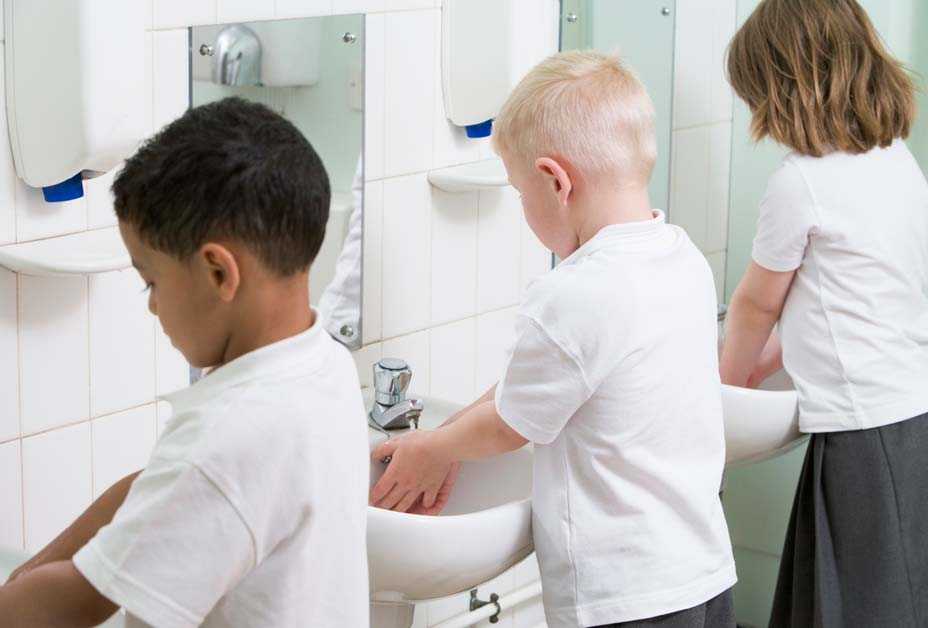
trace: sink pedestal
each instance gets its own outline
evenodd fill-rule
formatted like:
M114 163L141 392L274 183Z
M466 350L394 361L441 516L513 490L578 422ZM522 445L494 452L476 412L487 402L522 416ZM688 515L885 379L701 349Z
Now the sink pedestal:
M413 604L406 602L388 602L372 601L370 605L370 628L410 628L413 624L415 608Z

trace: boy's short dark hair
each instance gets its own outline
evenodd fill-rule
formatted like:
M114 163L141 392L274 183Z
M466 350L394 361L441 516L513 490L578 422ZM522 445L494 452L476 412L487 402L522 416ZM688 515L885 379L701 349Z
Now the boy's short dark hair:
M330 204L330 185L324 166L310 143L294 125L264 105L237 98L229 98L191 109L144 144L119 173L112 187L118 219L134 227L143 241L151 247L185 261L210 239L231 239L248 247L269 270L285 277L308 269L323 243Z

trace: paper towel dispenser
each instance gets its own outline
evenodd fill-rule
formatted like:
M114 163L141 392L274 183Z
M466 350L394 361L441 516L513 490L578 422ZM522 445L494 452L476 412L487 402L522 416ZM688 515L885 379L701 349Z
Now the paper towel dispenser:
M147 2L119 0L4 0L5 58L5 85L10 141L16 172L28 185L44 189L46 200L52 202L79 198L83 193L81 180L113 169L134 151L148 131L145 81L145 38Z
M466 129L469 137L485 137L491 134L492 121L498 114L514 84L512 73L512 0L442 0L442 83L446 116L451 122Z

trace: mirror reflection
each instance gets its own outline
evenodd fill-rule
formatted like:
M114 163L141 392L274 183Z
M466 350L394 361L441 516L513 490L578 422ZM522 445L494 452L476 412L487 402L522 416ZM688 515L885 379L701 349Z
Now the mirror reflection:
M309 140L324 163L330 178L332 200L325 241L310 273L311 303L318 309L331 336L353 349L361 346L361 306L363 218L363 42L363 16L353 15L195 27L191 36L191 107L233 96L265 104L292 122Z

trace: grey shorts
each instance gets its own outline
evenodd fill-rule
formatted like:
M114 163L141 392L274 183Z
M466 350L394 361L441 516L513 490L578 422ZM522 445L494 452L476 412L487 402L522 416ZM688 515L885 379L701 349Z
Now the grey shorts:
M621 623L598 627L599 628L735 628L735 622L731 589L705 603L693 608L654 618Z

